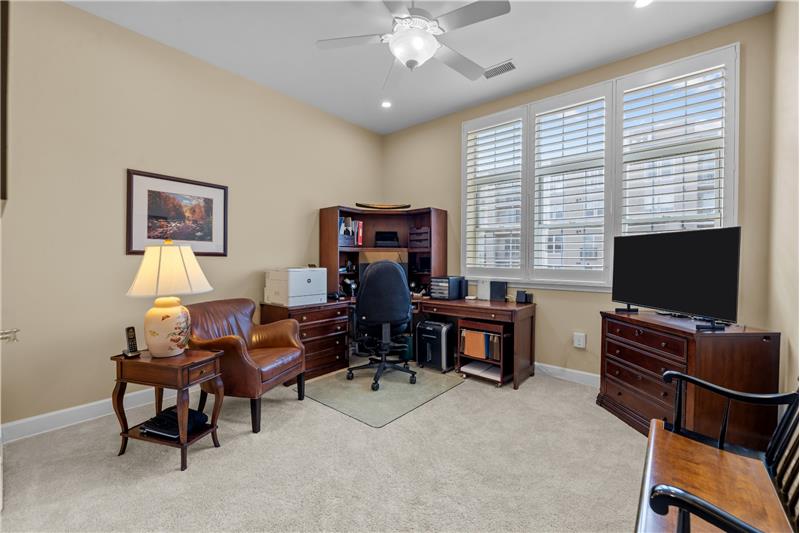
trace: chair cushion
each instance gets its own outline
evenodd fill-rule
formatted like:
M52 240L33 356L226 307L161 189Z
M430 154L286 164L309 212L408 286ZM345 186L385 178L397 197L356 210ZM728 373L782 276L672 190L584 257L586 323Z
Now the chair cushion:
M275 347L271 348L264 348L249 350L249 355L255 363L260 369L262 382L267 381L276 377L295 366L301 364L302 360L302 351L295 347Z

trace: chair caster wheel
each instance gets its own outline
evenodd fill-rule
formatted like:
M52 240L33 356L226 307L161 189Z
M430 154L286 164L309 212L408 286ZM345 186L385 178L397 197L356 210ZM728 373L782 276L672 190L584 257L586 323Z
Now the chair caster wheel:
M377 382L373 382L371 386L372 391L378 391L379 389L379 383Z
M346 375L346 379L348 380L352 380L354 379L354 375L353 373L348 371Z
M409 369L410 368L408 363L407 362L403 364L403 366L405 369Z
M415 384L417 380L415 375L411 375L409 379L410 384Z

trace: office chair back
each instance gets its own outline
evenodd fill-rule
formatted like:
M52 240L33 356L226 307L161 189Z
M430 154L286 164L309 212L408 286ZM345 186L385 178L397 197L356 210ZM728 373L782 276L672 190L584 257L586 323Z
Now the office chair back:
M383 260L369 264L363 274L363 280L357 296L356 307L356 317L359 327L378 326L387 323L394 328L409 324L412 317L411 298L406 275L402 267L394 261Z

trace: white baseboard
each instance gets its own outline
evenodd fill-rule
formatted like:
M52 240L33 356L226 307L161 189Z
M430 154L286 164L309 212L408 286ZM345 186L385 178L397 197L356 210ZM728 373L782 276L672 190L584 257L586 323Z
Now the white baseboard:
M597 374L541 363L535 363L536 371L556 378L581 384L599 388L600 384L600 376Z
M106 399L43 414L2 424L0 431L1 443L7 443L77 424L114 413L111 399ZM154 403L154 391L151 387L143 390L128 393L124 397L124 403L126 410ZM164 400L175 398L176 394L174 390L164 389Z

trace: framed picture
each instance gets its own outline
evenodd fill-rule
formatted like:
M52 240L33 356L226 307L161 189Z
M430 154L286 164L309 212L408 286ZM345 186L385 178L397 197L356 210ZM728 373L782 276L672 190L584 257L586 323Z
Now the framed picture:
M127 211L126 254L143 254L145 246L162 244L165 239L172 239L175 244L190 245L195 254L201 256L227 256L227 186L218 185L135 170L127 169Z

